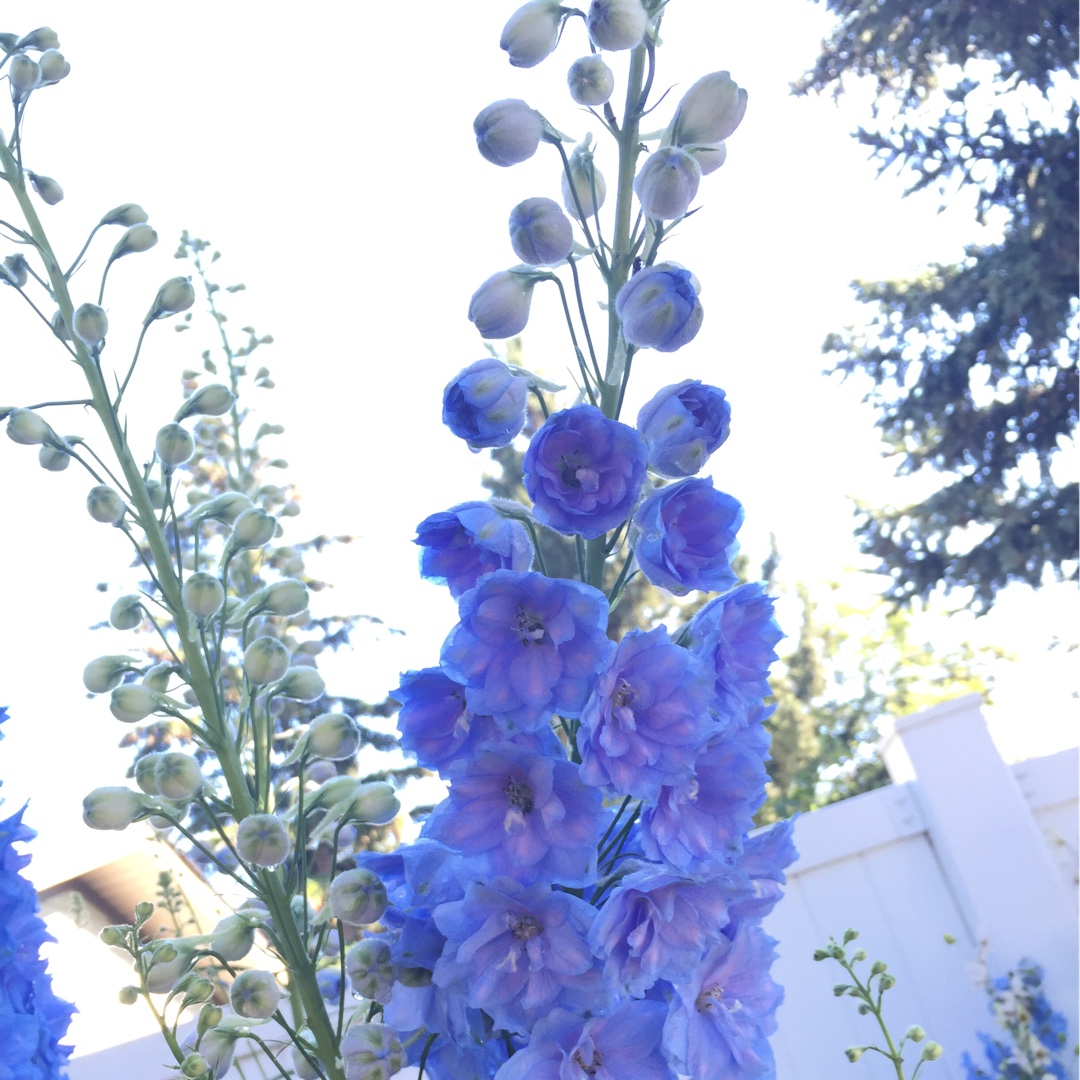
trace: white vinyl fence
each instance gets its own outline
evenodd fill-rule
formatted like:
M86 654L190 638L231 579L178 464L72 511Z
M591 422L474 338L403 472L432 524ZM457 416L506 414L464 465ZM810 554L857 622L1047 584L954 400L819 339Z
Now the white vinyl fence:
M979 942L986 941L990 972L1001 975L1025 955L1044 966L1048 998L1071 1022L1069 1050L1077 1039L1077 749L1011 766L1001 760L987 730L978 695L969 695L883 725L880 749L893 784L802 816L795 825L795 841L801 857L789 872L787 894L765 924L781 953L774 975L787 989L774 1044L780 1080L876 1080L896 1077L890 1062L871 1052L852 1065L842 1053L847 1046L883 1042L873 1017L859 1016L854 999L834 996L831 988L848 977L834 961L813 962L813 951L852 926L861 936L847 949L866 948L870 960L885 960L898 985L885 994L885 1017L896 1037L916 1022L945 1047L944 1057L919 1071L926 1080L962 1080L961 1053L984 1063L976 1032L996 1033L983 990L976 985ZM908 1060L908 1076L919 1055L916 1047Z

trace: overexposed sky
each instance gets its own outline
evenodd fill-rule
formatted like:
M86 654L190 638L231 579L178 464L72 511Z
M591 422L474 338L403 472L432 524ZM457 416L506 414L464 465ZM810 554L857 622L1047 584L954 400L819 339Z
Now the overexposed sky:
M498 48L499 33L515 2L270 6L243 0L165 6L122 0L96 6L73 0L8 0L1 29L24 33L42 24L54 27L73 72L64 82L34 95L24 131L26 165L61 182L67 198L40 211L54 244L72 257L101 213L124 200L142 203L161 238L157 249L116 264L105 300L112 328L104 359L125 368L141 319L160 283L182 270L171 256L182 228L209 239L223 254L218 281L248 286L223 304L232 324L274 334L275 344L259 354L278 384L259 404L261 418L287 426L277 445L304 497L304 514L288 523L288 537L348 533L361 538L316 566L336 587L317 598L317 611L366 611L407 632L403 638L361 631L354 652L325 667L332 691L377 699L396 684L397 671L434 664L455 610L440 590L417 580L413 527L426 515L473 496L484 464L438 423L444 383L485 351L466 315L470 294L489 274L515 264L504 224L513 204L532 195L558 196L558 161L551 147L513 169L498 169L479 158L470 125L477 111L499 97L523 97L568 135L603 134L564 91L564 72L587 49L581 21L570 22L559 50L536 70L513 70ZM639 354L625 418L663 385L693 376L724 387L734 407L733 436L711 463L716 482L746 505L745 546L758 559L775 531L788 581L834 579L861 561L852 537L851 495L876 503L901 498L858 388L822 378L821 340L859 315L847 286L852 278L903 275L927 260L954 260L977 234L965 199L939 215L933 192L901 203L897 178L880 179L848 133L858 120L851 108L789 97L787 85L812 63L829 18L809 0L673 0L665 20L656 84L675 88L656 112L656 129L665 125L683 89L706 72L727 68L751 95L747 118L730 141L727 165L701 183L698 212L664 250L700 278L706 322L694 343L673 355ZM33 450L0 441L5 599L0 638L0 697L13 711L1 757L9 801L29 791L75 811L86 790L122 779L93 758L116 759L111 748L124 733L102 700L87 702L79 676L89 658L128 647L133 637L84 630L106 617L129 558L122 538L84 515L88 478L40 471ZM1000 737L1015 757L1049 748L1062 738L1068 688L1046 643L1070 632L1061 598L1018 590L984 621L955 614L942 634L996 642L1021 653L1023 666L1002 671ZM0 290L0 401L12 404L81 396L76 370L14 294ZM214 342L212 325L180 335L161 323L151 330L130 395L130 439L147 448L180 399L179 372ZM525 363L562 382L571 359L554 292L538 289L525 339ZM91 430L91 418L73 410L49 418L64 434ZM96 268L77 277L76 302L96 298ZM100 239L89 260L106 255L113 236ZM0 191L0 218L16 211ZM10 131L10 114L0 105L0 129Z

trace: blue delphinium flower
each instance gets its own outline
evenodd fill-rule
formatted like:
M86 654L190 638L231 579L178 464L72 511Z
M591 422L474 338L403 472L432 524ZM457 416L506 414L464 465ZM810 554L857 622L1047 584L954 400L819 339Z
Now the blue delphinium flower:
M772 911L782 894L781 886L786 882L785 870L798 856L793 840L794 822L793 818L778 822L769 828L747 838L743 851L738 861L738 870L749 881L750 891L747 895L734 898L729 910L732 919L760 921Z
M603 593L582 583L538 574L499 570L487 575L458 601L460 620L443 645L442 662L447 673L465 686L467 703L474 713L493 716L507 732L538 730L556 712L565 717L579 717L595 676L614 647L605 634L609 602Z
M483 448L507 446L522 429L525 419L528 378L514 374L506 364L494 358L485 358L470 365L459 372L444 389L442 420L454 434L465 440L474 453Z
M484 339L505 339L519 334L528 323L532 294L536 279L523 272L515 271L500 271L486 279L475 291L470 301L468 317Z
M723 390L703 383L699 380L685 380L661 390L639 411L636 426L648 445L648 466L666 478L679 479L696 475L711 455L729 437L731 409Z
M775 942L755 924L740 923L732 936L724 936L708 953L690 979L676 984L664 1035L664 1046L676 1071L698 1077L737 1077L741 1080L774 1075L773 1057L767 1038L776 1028L775 1013L784 993L769 977Z
M538 520L556 531L594 539L620 524L633 510L645 476L647 450L642 437L631 427L609 419L595 406L581 405L552 414L533 438L523 460L524 482Z
M566 258L571 249L573 241L573 228L569 220L556 202L548 198L539 197L527 199L515 206L510 215L509 224L512 246L515 253L524 263L535 266L550 266Z
M745 718L746 712L769 693L767 680L770 664L778 658L773 648L783 636L773 616L773 602L765 593L765 585L758 583L740 585L728 593L711 601L696 614L688 626L684 643L709 663L716 674L715 688L721 713L733 718Z
M535 1025L529 1045L512 1056L495 1076L495 1080L565 1080L570 1077L588 1077L594 1080L674 1080L674 1075L663 1056L661 1042L667 1008L661 1001L627 1001L608 1014L586 1018L564 1009L554 1010Z
M583 900L542 883L527 887L510 878L497 877L488 884L471 883L462 900L438 906L433 919L448 941L433 973L434 983L465 996L470 1006L482 1009L492 1017L495 1027L523 1034L555 1007L596 1010L606 1005L608 994L600 967L586 939L595 910Z
M487 502L472 501L459 504L446 511L431 515L418 525L415 543L421 546L421 574L427 579L446 584L455 599L474 586L480 577L496 569L529 570L533 559L533 547L525 526L519 521L504 517Z
M596 687L582 711L577 743L582 757L582 776L588 783L611 786L618 794L652 799L663 784L671 785L689 776L701 747L716 725L708 710L713 696L711 672L693 654L671 642L664 626L648 632L632 630L623 638L609 666L599 675Z
M30 841L37 834L21 822L25 807L0 822L0 1076L14 1080L60 1080L72 1047L59 1045L67 1030L74 1007L56 997L44 961L39 956L40 946L47 941L54 941L40 916L35 889L19 873L30 862L30 856L16 852L14 843ZM0 706L0 724L7 719L6 709Z
M679 596L692 590L719 591L733 587L738 580L731 563L738 550L736 535L744 516L742 507L733 497L714 489L711 478L691 478L663 488L645 500L634 517L634 526L639 531L634 553L639 567L651 582Z
M652 348L662 352L676 351L695 337L703 320L703 310L689 271L670 263L657 263L638 272L621 288L616 298L616 310L621 320L623 335L627 343L642 348Z
M471 758L450 764L445 774L451 785L448 797L436 807L425 824L425 834L469 856L485 856L491 872L531 883L540 879L569 886L580 886L596 880L597 847L604 825L600 791L581 780L576 765L522 746L505 743L487 745Z
M474 131L480 153L489 161L501 167L508 167L528 159L535 153L543 134L543 121L539 114L520 99L505 99L495 102L483 109L474 120Z

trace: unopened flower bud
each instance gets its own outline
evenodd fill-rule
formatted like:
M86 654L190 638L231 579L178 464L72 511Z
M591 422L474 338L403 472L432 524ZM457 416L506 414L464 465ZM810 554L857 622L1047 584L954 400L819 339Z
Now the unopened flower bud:
M571 97L579 104L593 107L602 105L609 100L614 89L614 76L611 70L599 55L589 55L574 62L568 73L567 80Z
M726 142L721 141L715 144L686 147L697 162L703 176L708 175L718 169L725 163L727 155Z
M557 203L548 198L536 197L524 200L512 209L509 221L511 243L515 253L522 261L531 265L552 265L567 257L573 244L573 227Z
M921 1060L928 1061L936 1060L941 1057L944 1051L942 1045L934 1041L926 1042L921 1054Z
M158 238L156 231L149 225L145 223L139 223L129 227L117 242L110 256L110 262L132 253L143 253L156 245Z
M135 792L125 787L102 787L91 792L83 799L83 822L91 828L98 830L123 830L131 823L142 808L140 796Z
M139 626L143 619L144 615L142 607L143 598L142 594L125 594L117 599L111 607L109 619L111 625L115 628L121 630L129 630Z
M195 952L194 947L180 939L166 939L156 946L146 978L147 988L153 993L163 993L172 990L183 975L194 958Z
M282 821L274 815L266 814L252 814L242 820L239 825L236 838L237 853L244 862L263 867L276 867L288 856L291 846L288 832Z
M351 820L364 824L383 825L393 821L400 811L400 803L392 786L385 782L371 782L358 785L356 797L350 815Z
M281 679L289 668L290 654L287 648L276 638L266 636L255 639L244 652L243 667L248 680L254 685L261 686Z
M140 205L132 203L125 203L116 207L104 215L99 223L102 226L117 224L128 226L144 223L148 220L148 216Z
M65 198L62 187L55 179L27 170L27 175L35 191L46 205L56 205Z
M9 285L20 289L25 286L28 280L28 264L24 256L17 253L5 257L0 263L0 283Z
M72 329L74 333L91 351L96 353L103 346L108 330L108 320L104 311L100 306L90 303L84 303L74 313L72 321Z
M276 686L275 693L281 696L304 702L315 702L325 693L325 683L322 677L314 667L298 666L289 668Z
M485 339L499 339L513 337L523 330L528 321L534 281L528 274L503 271L490 276L476 291L470 301L468 316Z
M39 51L58 48L60 43L58 35L50 27L41 27L19 38L16 47L20 49L28 49Z
M276 1012L281 999L281 990L274 976L267 971L247 970L240 973L233 982L230 991L230 1002L235 1011L241 1016L253 1019L265 1019L270 1017Z
M638 272L620 290L616 299L616 310L622 322L623 336L628 343L643 348L652 348L662 352L676 351L695 337L703 320L703 311L692 274L683 268L671 263L657 263Z
M252 507L252 502L247 496L239 492L226 492L220 495L197 504L187 511L186 515L196 521L210 519L219 521L227 525L232 525L243 512Z
M693 84L680 101L670 126L670 142L683 147L717 144L725 140L737 129L746 111L748 96L731 78L729 72L723 71L706 75Z
M298 614L308 606L308 589L301 581L289 578L271 584L267 589L263 605L263 609L276 615L283 616L292 616Z
M676 146L663 146L648 157L637 174L633 186L646 217L654 220L665 221L683 217L697 193L701 175L700 167L694 156Z
M386 889L379 877L368 869L356 868L339 874L334 878L329 891L329 902L332 914L342 922L351 925L366 925L376 922L384 913L388 904Z
M177 752L165 752L157 759L155 770L155 779L160 792L165 797L172 800L186 800L191 798L203 785L203 776L196 760L188 754Z
M904 1038L917 1043L923 1041L926 1035L925 1031L920 1025L912 1025L906 1030Z
M380 938L364 938L347 951L345 959L346 972L354 993L373 1001L388 1002L390 997L394 981L394 973L390 945Z
M180 1065L180 1072L182 1076L193 1080L199 1080L210 1072L210 1065L202 1054L196 1052L186 1056Z
M293 1070L299 1080L319 1080L320 1072L309 1062L308 1058L298 1045L294 1045L291 1050ZM301 1035L306 1038L309 1044L314 1041L309 1029L303 1029Z
M149 500L152 507L159 510L164 508L166 500L166 491L164 485L158 480L152 478L144 482Z
M23 53L17 53L11 60L8 66L8 76L13 98L17 98L28 93L37 87L41 81L41 69L37 62ZM32 183L34 174L29 173Z
M145 321L149 322L185 311L193 305L196 293L189 277L175 277L161 285Z
M589 147L590 139L586 140L576 147L569 159L569 177L565 169L561 181L561 188L563 203L568 213L578 221L592 216L603 204L606 198L606 183L601 173L595 168L592 152Z
M137 723L149 716L159 707L159 695L147 687L136 684L128 684L115 687L111 694L110 710L115 718L126 723Z
M194 454L194 440L192 435L178 423L164 425L158 432L155 441L155 447L158 457L164 465L171 467L184 463Z
M139 989L133 986L128 986L121 988L118 994L119 1002L124 1005L130 1005L136 1003L140 997L140 993Z
M45 444L40 447L38 454L39 465L48 471L55 472L63 471L70 465L71 455L69 451L59 444Z
M184 989L183 1007L208 1001L214 995L215 989L214 983L202 976L194 976Z
M382 1080L399 1072L407 1063L407 1055L395 1031L388 1026L376 1023L354 1023L341 1039L340 1048L348 1080Z
M234 551L261 547L272 539L277 527L276 519L256 506L244 511L236 518L229 541L229 547Z
M558 43L560 26L563 18L561 0L531 0L512 14L501 34L500 47L508 53L512 66L527 68L535 66L553 52Z
M483 157L494 164L505 167L525 161L535 153L543 134L543 121L539 114L520 99L504 99L491 104L478 114L473 124L478 147Z
M217 578L207 572L198 572L191 575L185 580L182 591L182 596L185 609L203 619L211 618L222 608L225 598L224 588Z
M119 927L114 925L110 925L103 928L99 934L99 939L108 946L113 947L124 947L126 940L123 930Z
M217 1026L221 1021L223 1017L223 1010L218 1006L208 1003L200 1010L197 1022L197 1035L201 1037L212 1028Z
M135 765L134 772L134 778L137 785L147 795L156 796L161 794L157 785L156 774L157 762L164 754L156 752L151 752L139 758Z
M861 1046L852 1046L845 1049L844 1054L851 1063L857 1062L863 1054L866 1048Z
M140 926L150 919L153 915L156 909L154 904L149 901L139 901L135 907L135 912L136 926Z
M17 443L28 445L42 444L56 436L46 421L37 413L28 409L15 408L8 415L6 428L7 436Z
M118 686L125 673L137 670L137 666L129 655L108 655L94 659L84 668L83 683L88 692L95 694L104 693Z
M86 502L88 512L95 521L110 524L117 524L123 519L126 509L124 502L117 492L107 485L96 485L88 494Z
M174 419L177 422L194 415L202 415L219 416L229 411L235 400L233 393L223 384L210 384L194 392L179 409Z
M55 49L50 49L43 52L39 60L43 84L53 84L59 82L69 74L71 69L69 64L64 57L62 53Z
M340 713L326 713L315 718L311 723L308 734L308 745L313 753L319 757L332 761L347 760L355 754L360 744L360 732L355 720L350 716Z
M231 962L243 959L253 947L255 931L250 921L240 914L234 914L225 917L217 924L212 932L211 948L225 960Z
M592 0L586 19L590 39L597 48L613 51L632 49L641 43L648 25L648 14L640 0Z

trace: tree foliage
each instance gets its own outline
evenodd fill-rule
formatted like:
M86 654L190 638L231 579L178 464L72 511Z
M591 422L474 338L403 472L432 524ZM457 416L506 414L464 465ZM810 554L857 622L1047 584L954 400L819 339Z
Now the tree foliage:
M1078 303L1077 276L1077 6L1060 0L1000 4L997 0L945 0L925 5L903 0L825 0L840 20L813 69L792 87L795 93L844 92L853 76L874 79L877 97L869 122L856 133L883 171L893 165L911 179L908 193L935 185L945 201L969 191L976 217L996 241L969 245L959 264L930 266L910 280L855 282L856 295L867 307L867 323L830 336L824 346L836 373L868 376L879 426L901 474L942 473L944 486L908 507L860 508L860 542L892 578L889 595L900 603L926 597L937 587L967 587L976 610L987 611L999 590L1014 579L1037 587L1048 573L1076 577L1077 484L1061 472L1061 453L1073 439L1077 419Z

